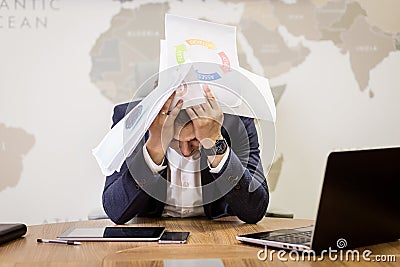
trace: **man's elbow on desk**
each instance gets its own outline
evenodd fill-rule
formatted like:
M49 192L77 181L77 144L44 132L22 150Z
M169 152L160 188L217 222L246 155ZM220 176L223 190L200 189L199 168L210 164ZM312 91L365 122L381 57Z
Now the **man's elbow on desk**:
M248 204L243 204L243 205L239 210L236 215L239 219L246 223L253 224L255 224L259 222L265 216L269 203L269 195L267 191L267 194L263 196L260 196L260 199L256 201L252 201Z
M139 213L139 209L133 210L139 205L131 205L125 208L119 206L117 201L115 200L111 200L115 197L118 197L118 193L117 195L110 194L110 192L104 192L103 197L103 206L104 210L111 221L116 224L124 224L134 217Z

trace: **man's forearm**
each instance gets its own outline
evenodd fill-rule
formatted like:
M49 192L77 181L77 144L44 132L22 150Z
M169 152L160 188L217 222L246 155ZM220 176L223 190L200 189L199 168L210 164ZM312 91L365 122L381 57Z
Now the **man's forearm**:
M143 153L143 142L142 144L142 148L134 154L127 158L126 163L120 173L115 173L107 178L106 186L103 192L103 205L106 212L112 221L118 224L122 224L128 221L140 213L147 212L146 207L148 208L149 201L153 199L147 192L150 188L159 188L160 191L166 192L165 184L160 182L164 180L161 174L153 172L146 164ZM162 201L160 196L160 201Z
M210 167L215 168L219 165L227 152L223 153L225 154L220 155L208 156L208 162L210 163Z
M230 148L228 147L224 154L220 155L210 156L208 156L208 160L211 174L212 173L218 173L222 170L228 159L229 158ZM219 158L216 158L217 157Z
M103 195L103 205L104 209L108 216L113 222L117 224L121 224L125 223L135 216L141 211L141 207L146 205L142 205L147 201L147 195L142 192L136 182L132 177L128 169L123 172L119 173L115 173L116 179L104 190ZM128 213L127 207L133 207L133 211L132 208ZM132 206L133 201L139 203ZM115 177L109 177L106 179L112 179Z
M147 141L145 145L148 152L152 160L155 164L160 165L163 161L165 154L160 140L155 140L150 137Z
M221 191L225 192L229 190L225 197L227 202L236 216L243 221L250 223L256 223L264 216L269 202L269 196L268 189L262 169L261 165L255 167L255 171L250 173L250 170L244 167L242 163L236 155L233 150L231 150L229 159L224 169L223 168L219 174L212 174L218 181L217 183Z

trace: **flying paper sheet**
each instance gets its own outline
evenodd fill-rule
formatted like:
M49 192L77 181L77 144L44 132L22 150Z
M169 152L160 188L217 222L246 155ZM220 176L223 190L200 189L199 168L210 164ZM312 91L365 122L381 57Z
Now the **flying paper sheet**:
M213 91L221 108L224 113L266 120L275 121L276 113L274 102L267 78L256 75L240 67L237 54L236 39L236 28L234 27L167 14L165 18L165 27L166 41L161 41L160 72L169 67L188 63L193 64L183 82L187 84L178 88L173 104L180 99L184 100L183 108L206 102L201 84L208 84Z
M238 68L239 64L236 45L236 27L203 21L167 14L165 17L165 30L167 49L166 59L167 67L190 62L208 62L221 64L222 69L217 70L227 71L231 68ZM211 75L207 79L217 78L211 77L214 73L203 73L199 70L199 75Z
M276 112L273 98L267 79L250 72L240 67L237 54L236 41L236 31L235 27L166 14L165 25L166 40L160 40L160 64L158 78L158 85L154 90L149 86L140 88L138 92L142 101L125 116L105 137L97 147L93 149L93 153L104 175L110 175L115 171L119 171L123 163L136 147L170 95L176 90L172 108L180 98L184 100L183 109L206 101L202 87L203 84L208 84L213 91L222 110L225 113L272 121L276 121Z

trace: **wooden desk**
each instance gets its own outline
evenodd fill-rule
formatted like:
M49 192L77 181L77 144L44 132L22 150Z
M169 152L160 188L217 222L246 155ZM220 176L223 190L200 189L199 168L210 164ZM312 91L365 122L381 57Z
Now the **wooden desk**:
M0 267L9 266L27 266L34 267L39 266L43 267L80 266L163 266L163 259L221 258L226 266L266 266L272 264L278 266L298 265L303 266L339 265L358 266L360 262L334 262L326 260L322 262L282 262L277 259L270 261L261 261L257 259L257 252L264 247L245 245L235 239L235 235L283 228L298 227L312 224L313 222L309 220L265 218L256 225L245 224L233 217L229 217L211 221L204 218L174 219L159 219L137 218L132 221L133 225L142 226L165 226L168 231L191 231L187 244L166 244L160 245L155 242L86 242L79 246L71 246L55 244L36 244L36 238L43 238L54 239L57 235L71 227L92 227L113 226L112 222L108 220L86 221L29 226L26 237L0 246ZM394 242L368 247L376 254L397 254L396 262L387 264L396 267L399 261L400 242ZM373 262L366 264L372 266L383 266Z

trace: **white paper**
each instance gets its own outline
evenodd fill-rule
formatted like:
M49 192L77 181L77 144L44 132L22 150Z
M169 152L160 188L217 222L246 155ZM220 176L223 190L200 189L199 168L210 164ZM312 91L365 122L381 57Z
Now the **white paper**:
M179 99L184 99L183 109L206 101L202 85L207 84L211 87L222 110L225 113L271 121L276 122L276 111L271 91L267 79L250 72L240 67L237 54L236 41L236 27L218 24L166 14L165 23L166 40L160 40L160 61L158 83L158 87L153 90L148 86L139 90L142 95L147 95L141 102L110 130L97 147L93 149L93 153L100 167L103 174L107 176L119 170L125 160L134 150L170 95L176 90L176 95L171 106L173 108Z
M222 110L225 113L272 121L276 121L276 112L273 98L267 79L250 72L240 67L237 54L236 39L236 27L208 22L167 14L165 18L165 29L166 39L161 42L161 53L165 58L161 59L162 69L190 62L193 67L184 80L187 84L178 88L173 104L177 103L180 98L184 100L183 108L206 102L202 84L207 84L211 87Z
M224 63L223 65L228 69L230 67L235 68L239 67L236 44L236 27L208 22L179 16L166 14L165 19L165 31L167 47L167 65L172 66L186 63L199 62Z

